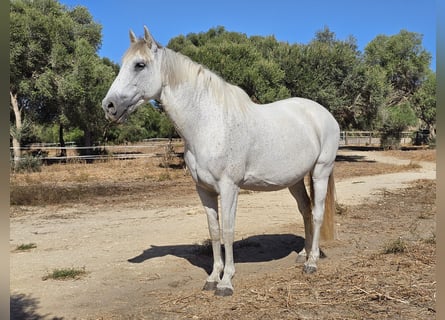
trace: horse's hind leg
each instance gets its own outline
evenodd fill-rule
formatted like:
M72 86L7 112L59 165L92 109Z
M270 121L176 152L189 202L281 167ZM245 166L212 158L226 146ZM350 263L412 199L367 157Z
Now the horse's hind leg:
M320 256L319 243L321 226L323 222L323 218L325 207L325 201L328 189L329 176L332 172L333 167L333 163L330 165L319 163L321 164L316 164L312 173L313 193L313 199L312 215L313 227L312 242L310 252L308 252L308 257L303 270L307 273L314 273L317 269L317 263Z
M296 184L288 188L297 202L298 208L303 217L305 233L305 248L299 252L297 258L297 262L305 262L307 258L307 254L310 252L312 244L312 212L310 199L307 193L306 188L304 184L304 178Z
M220 230L218 218L218 196L216 193L212 193L198 186L197 185L197 190L202 203L205 209L207 217L208 222L209 232L211 239L213 254L214 263L213 264L213 268L211 273L208 277L205 285L202 290L216 290L217 285L220 281L220 276L223 270L224 266L221 254L221 243Z

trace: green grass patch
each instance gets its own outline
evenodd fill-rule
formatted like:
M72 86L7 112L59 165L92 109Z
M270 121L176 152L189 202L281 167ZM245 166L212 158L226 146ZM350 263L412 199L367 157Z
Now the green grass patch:
M30 243L26 244L22 244L16 247L15 251L27 251L35 248L38 246L34 243Z
M79 269L73 268L69 268L55 269L50 273L42 278L42 280L46 280L50 279L57 280L62 280L79 279L87 273L85 269L85 267Z
M384 254L396 254L403 253L406 251L407 247L406 243L400 238L397 239L389 242L384 246L383 251Z

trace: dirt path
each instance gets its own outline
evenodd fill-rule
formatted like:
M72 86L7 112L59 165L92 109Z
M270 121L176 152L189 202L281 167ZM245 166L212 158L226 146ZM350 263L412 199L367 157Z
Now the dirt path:
M380 193L382 189L393 190L400 188L412 181L420 179L436 179L436 164L433 162L422 161L417 163L421 166L418 170L414 171L393 173L389 174L363 177L355 177L343 180L336 183L337 197L337 201L343 204L350 205L355 205L363 202L368 198L376 200L376 196ZM411 160L405 160L393 157L381 155L381 152L359 151L342 151L338 151L340 155L353 155L359 157L363 157L368 161L373 161L392 164L407 165L411 163Z
M68 208L40 208L37 214L22 215L10 220L11 269L10 276L12 307L37 319L112 319L134 318L124 314L141 306L157 302L156 292L202 287L212 261L209 255L198 254L204 248L198 245L208 238L207 225L197 195L190 197L182 206L129 208L116 206L112 208L90 207L81 204ZM293 199L286 190L267 193L242 193L239 200L236 233L235 257L238 277L261 275L276 268L293 266L296 255L294 248L302 246L304 233L301 219ZM372 199L377 201L381 189L389 190L403 187L407 182L420 179L435 179L435 163L420 163L422 167L418 171L348 179L336 182L338 202L348 206ZM85 268L87 275L81 279L65 281L42 280L42 278L56 268ZM359 154L371 161L394 162L401 164L404 160L381 156L378 152ZM35 243L37 248L24 252L12 252L18 244ZM259 250L243 250L257 246ZM276 249L276 242L285 243Z

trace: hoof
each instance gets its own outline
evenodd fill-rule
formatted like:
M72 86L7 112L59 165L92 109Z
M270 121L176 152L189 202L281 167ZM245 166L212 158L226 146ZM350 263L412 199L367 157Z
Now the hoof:
M306 255L298 254L296 259L296 263L302 263L306 262L307 258Z
M207 291L212 291L216 290L217 286L218 283L216 282L206 282L202 290Z
M317 271L317 267L315 266L308 265L304 265L303 270L305 273L310 274L315 273Z
M223 288L216 288L215 295L218 296L229 296L233 295L233 289L225 287Z

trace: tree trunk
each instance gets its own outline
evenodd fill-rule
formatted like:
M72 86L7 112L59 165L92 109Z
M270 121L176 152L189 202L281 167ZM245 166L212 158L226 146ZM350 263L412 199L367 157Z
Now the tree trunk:
M63 130L64 128L62 123L59 123L59 141L61 149L60 150L60 157L66 157L67 153L66 152L65 144Z
M18 105L17 94L13 94L10 90L11 105L15 116L15 129L10 130L10 134L12 138L13 154L14 168L18 167L21 157L21 145L20 143L22 131L22 122L21 111Z
M429 133L430 131L429 137L429 141L434 141L436 138L436 125L434 124L430 124L432 125L428 125Z
M84 146L87 147L91 147L92 145L92 140L91 131L87 129L85 129L84 132ZM92 149L93 148L88 148L84 150L84 153L85 155L89 155L93 154Z

